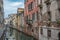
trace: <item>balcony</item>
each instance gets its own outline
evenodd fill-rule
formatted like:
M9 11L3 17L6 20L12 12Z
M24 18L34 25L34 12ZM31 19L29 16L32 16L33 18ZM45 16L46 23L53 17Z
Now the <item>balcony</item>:
M48 20L47 25L49 28L51 26L51 22L52 21Z
M33 21L31 20L26 20L26 24L31 25L32 25Z
M56 0L58 5L58 8L60 8L60 0Z
M51 4L50 0L45 0L44 4L45 3L47 4L45 5L50 5Z
M20 16L20 12L19 14L15 14L18 16Z
M48 20L47 25L50 26L51 24L51 14L49 10L48 13Z
M38 6L41 10L42 8L42 4L39 4Z
M60 26L60 19L58 19L57 22L58 26Z

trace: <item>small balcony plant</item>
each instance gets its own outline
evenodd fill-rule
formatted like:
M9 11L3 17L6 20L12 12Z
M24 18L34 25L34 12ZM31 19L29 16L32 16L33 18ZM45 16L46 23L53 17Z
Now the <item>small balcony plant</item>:
M60 20L57 20L57 24L60 25Z
M47 0L43 3L46 3L46 5L52 4L50 2L50 0Z
M27 21L26 19L26 24L31 25L32 25L33 21L29 19Z
M50 26L51 22L51 19L48 19L47 25Z
M40 8L42 8L42 4L41 4L37 6Z

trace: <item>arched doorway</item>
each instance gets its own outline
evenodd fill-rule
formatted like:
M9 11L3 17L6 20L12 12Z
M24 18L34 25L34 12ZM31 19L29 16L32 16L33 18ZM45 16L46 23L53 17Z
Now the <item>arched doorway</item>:
M60 40L60 31L58 34L58 40Z

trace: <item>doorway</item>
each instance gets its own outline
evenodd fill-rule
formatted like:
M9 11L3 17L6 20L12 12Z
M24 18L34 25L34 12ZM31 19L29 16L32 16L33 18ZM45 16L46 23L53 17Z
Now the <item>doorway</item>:
M60 40L60 31L58 34L58 40Z

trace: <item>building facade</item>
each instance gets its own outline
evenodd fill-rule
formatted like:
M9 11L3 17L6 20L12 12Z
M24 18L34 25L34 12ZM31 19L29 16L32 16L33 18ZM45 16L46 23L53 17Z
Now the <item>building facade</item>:
M3 4L3 0L0 0L0 40L4 40L4 34L5 36L4 32L5 34L4 27L5 29L4 24L4 11Z
M17 11L17 19L18 23L17 21L18 25L18 30L23 32L24 22L24 9L22 8L18 8ZM20 33L19 31L18 34L18 40L20 40L20 35L19 37Z
M40 40L59 40L60 36L57 35L60 35L59 32L60 34L60 28L59 30L60 26L60 22L59 24L60 20L60 13L59 15L60 11L59 13L60 7L59 5L60 1L58 0L25 0L25 1L24 5L25 3L24 11L24 20L25 28L24 32L25 32L30 35L31 35ZM39 31L39 38L38 35L38 29ZM55 36L54 37L54 35L55 35Z
M18 29L17 26L17 15L15 14L11 14L8 16L9 17L5 19L6 31L5 35L6 34L5 40L17 40L17 34L18 34L16 30L12 29L13 28Z
M18 20L17 18L18 22L18 30L20 30L20 26L23 26L24 20L24 9L22 8L18 8L17 11L17 16Z
M28 34L35 37L33 38L36 38L38 40L38 4L37 0L25 0L24 5L25 6L24 9L24 18L25 30L24 31ZM34 40L35 40L36 39L34 39Z
M3 27L4 21L4 13L3 4L3 0L0 0L0 20L1 18L0 23L0 27Z
M59 16L60 18L59 11L60 6L59 5L60 1L58 0L38 0L38 4L39 10L38 8L40 16L39 29L39 40L60 40L60 25L59 27L60 23L57 22L60 20Z

